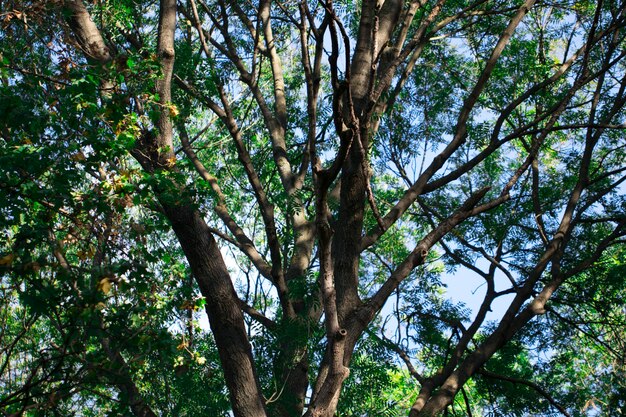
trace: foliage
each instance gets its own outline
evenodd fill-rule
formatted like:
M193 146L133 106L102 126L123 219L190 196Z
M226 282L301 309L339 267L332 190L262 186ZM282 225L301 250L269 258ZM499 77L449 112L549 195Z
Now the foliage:
M626 6L616 1L507 2L503 1L261 1L253 4L227 0L81 2L4 1L0 21L0 411L5 415L119 416L278 416L282 417L483 415L623 415L625 408L626 200L624 196L626 75L625 48Z

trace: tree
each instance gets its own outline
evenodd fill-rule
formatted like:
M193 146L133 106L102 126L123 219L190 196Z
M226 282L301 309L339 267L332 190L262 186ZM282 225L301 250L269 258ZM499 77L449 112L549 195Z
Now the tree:
M2 16L2 150L3 278L3 369L13 377L1 386L5 413L132 413L137 416L232 413L236 416L277 416L390 415L401 409L413 417L491 409L518 416L525 410L570 415L590 407L590 400L555 380L555 374L594 377L571 366L577 354L597 362L603 383L616 389L599 408L617 413L622 404L614 382L623 369L623 332L604 333L614 323L624 285L621 275L626 218L624 196L625 4L614 1L360 1L243 2L224 0L83 2L83 0L10 2ZM483 298L475 312L445 297L446 275L452 288L470 273L483 280ZM564 326L562 341L576 339L579 325L594 342L573 351L568 344L546 345L556 336L553 320ZM203 333L193 322L204 307L212 334ZM501 318L487 320L496 302L507 302ZM366 386L385 392L385 402L374 401Z

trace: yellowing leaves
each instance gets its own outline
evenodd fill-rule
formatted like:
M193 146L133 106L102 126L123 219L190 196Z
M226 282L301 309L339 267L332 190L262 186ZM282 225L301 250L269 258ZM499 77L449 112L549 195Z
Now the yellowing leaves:
M113 179L112 189L117 193L122 193L120 192L124 191L125 183L122 178L123 177L117 177Z
M169 113L171 117L177 117L180 113L180 112L176 105L172 103L169 103L167 106Z
M175 166L177 161L175 156L171 156L167 158L166 163L169 168L171 168Z
M117 124L114 131L116 136L119 138L133 139L139 137L141 133L141 128L139 124L139 116L133 113L125 115L123 119Z
M27 20L26 13L23 13L25 12L19 10L13 9L12 11L5 13L1 14L3 21L3 26L7 26L10 22L10 21L14 19L21 20L26 24L28 23Z
M109 293L113 285L113 284L109 277L105 277L101 278L97 285L97 290L101 291L105 295Z
M184 310L198 311L200 308L204 307L206 303L206 299L204 297L200 297L193 300L188 300L184 301L180 308Z
M11 253L0 258L0 266L7 266L7 267L11 265L15 257L15 255Z
M84 260L93 258L95 254L95 247L91 246L86 250L78 250L76 254L80 260Z
M82 151L79 151L71 155L70 159L73 161L78 162L87 160L85 155Z

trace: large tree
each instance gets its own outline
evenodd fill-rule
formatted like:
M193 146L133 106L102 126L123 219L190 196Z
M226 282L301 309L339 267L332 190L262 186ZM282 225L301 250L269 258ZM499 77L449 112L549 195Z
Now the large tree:
M0 212L2 216L2 350L0 402L6 413L124 414L126 409L138 416L233 413L237 417L287 416L382 415L400 410L414 417L453 412L511 414L526 412L576 414L599 406L605 413L621 413L625 351L623 326L625 207L626 4L618 1L382 0L351 1L125 0L87 3L80 0L2 2ZM454 300L455 289L478 279L473 310ZM210 335L193 323L201 306L207 311Z

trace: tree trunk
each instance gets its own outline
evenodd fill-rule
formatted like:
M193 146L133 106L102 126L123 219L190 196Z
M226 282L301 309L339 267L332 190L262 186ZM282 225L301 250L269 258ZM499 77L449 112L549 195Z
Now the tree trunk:
M206 309L223 368L227 386L229 390L233 412L236 417L266 417L265 405L253 364L252 351L248 340L242 311L239 307L238 298L220 251L205 222L197 211L183 205L164 205L165 212L170 221L198 283L202 294L207 300Z

